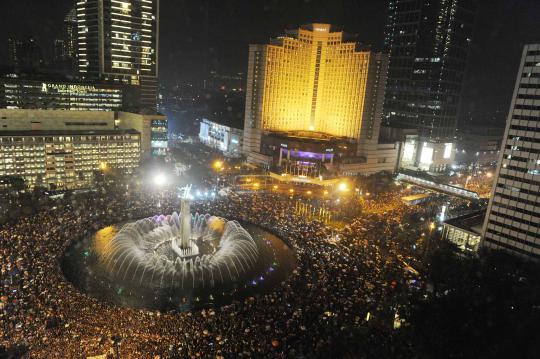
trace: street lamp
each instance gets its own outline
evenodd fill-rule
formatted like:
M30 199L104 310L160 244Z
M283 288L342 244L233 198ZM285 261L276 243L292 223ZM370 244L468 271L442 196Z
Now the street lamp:
M99 165L99 168L103 171L105 171L107 168L107 163L103 162L102 161Z

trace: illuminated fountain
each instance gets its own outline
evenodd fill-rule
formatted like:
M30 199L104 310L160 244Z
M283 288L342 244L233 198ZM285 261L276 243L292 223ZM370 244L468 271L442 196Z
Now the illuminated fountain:
M117 282L157 288L203 288L235 282L254 267L258 258L258 248L250 234L236 221L227 221L218 217L207 215L192 215L190 211L190 202L186 191L181 201L180 213L165 216L161 215L143 219L124 225L112 239L102 247L98 254L111 279Z
M241 298L270 290L286 278L292 270L295 261L292 249L278 237L253 224L243 224L207 214L190 214L189 188L186 188L182 197L179 211L168 215L158 215L126 223L114 224L100 229L91 235L75 240L66 251L62 263L64 273L68 279L83 291L97 298L126 306L164 310L189 310L197 306L222 305Z

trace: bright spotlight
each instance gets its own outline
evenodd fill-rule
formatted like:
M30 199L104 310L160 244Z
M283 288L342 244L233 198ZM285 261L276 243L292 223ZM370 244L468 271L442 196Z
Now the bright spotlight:
M219 170L220 169L223 167L223 162L218 160L219 161L215 161L213 164L213 166L214 168Z
M154 178L154 183L158 186L163 186L166 182L167 180L165 175L161 173L159 174L157 174Z
M343 182L338 185L338 190L342 192L348 191L348 187L346 183L344 182Z

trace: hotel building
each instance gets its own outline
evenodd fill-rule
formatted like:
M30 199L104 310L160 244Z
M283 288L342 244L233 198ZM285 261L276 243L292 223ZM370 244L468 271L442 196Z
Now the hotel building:
M0 78L0 108L9 109L40 109L63 110L90 111L116 111L124 109L124 89L122 85L118 84L88 83L59 80L38 80L14 77L8 77Z
M131 173L139 166L141 134L134 130L55 130L37 131L33 130L11 131L0 130L0 178L17 177L24 179L26 186L31 189L36 186L44 187L50 189L72 189L90 187L95 180L96 171L117 170L127 173Z
M157 104L157 89L159 34L159 0L79 0L76 5L78 70L80 77L84 79L113 81L136 86L140 89L140 103L143 108L155 112Z
M119 111L73 111L51 110L0 110L0 131L71 131L86 130L90 131L103 130L111 131L118 130L136 130L140 135L141 142L139 149L143 157L156 156L162 156L166 154L168 149L167 130L167 118L162 115L151 115L137 114Z
M247 78L243 150L249 162L256 163L266 166L290 167L291 162L308 166L324 166L332 170L350 174L374 172L385 169L393 172L397 157L396 144L378 145L378 136L383 104L387 62L387 56L366 50L359 50L356 42L347 40L347 35L328 24L313 23L292 30L264 45L250 45Z
M501 249L520 256L536 260L540 260L540 74L540 44L525 45L515 88L502 145L494 186L483 228L483 246L488 248Z

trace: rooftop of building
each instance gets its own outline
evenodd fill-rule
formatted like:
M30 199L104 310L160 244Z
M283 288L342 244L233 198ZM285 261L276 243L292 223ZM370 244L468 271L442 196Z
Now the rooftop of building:
M458 228L463 230L481 235L483 225L486 213L486 210L480 210L461 216L450 219L445 221L444 224Z
M0 131L0 137L31 137L50 136L61 135L65 136L86 135L111 135L134 134L140 134L140 132L134 129L109 129L107 130L26 130L4 131Z
M347 43L356 42L358 35L349 33L343 31L343 27L331 24L325 23L309 23L294 27L290 27L284 30L283 35L271 38L270 43L280 43L280 40L283 36L288 37L298 38L300 31L309 31L314 33L323 34L332 34L341 33L341 42ZM359 47L364 46L360 49L364 50L366 49L364 45L357 44Z

